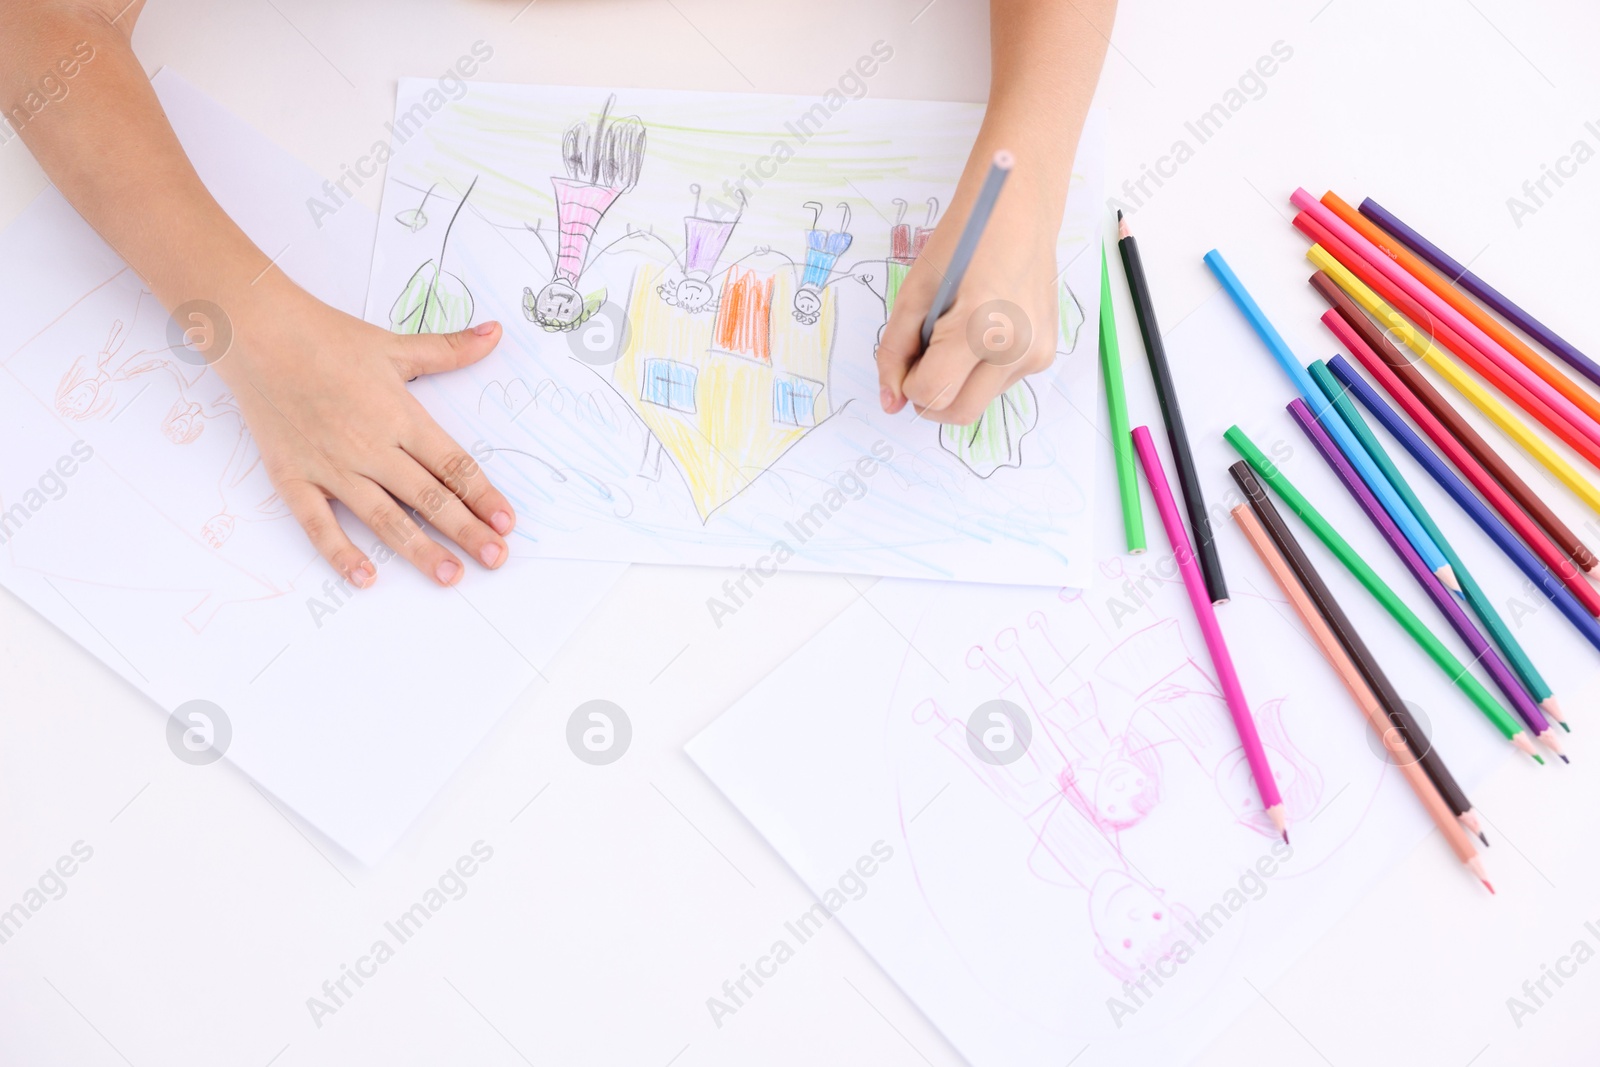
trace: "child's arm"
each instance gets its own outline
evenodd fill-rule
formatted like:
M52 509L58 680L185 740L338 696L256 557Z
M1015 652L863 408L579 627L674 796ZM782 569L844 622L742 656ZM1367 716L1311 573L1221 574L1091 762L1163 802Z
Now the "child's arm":
M321 554L345 577L362 587L376 577L376 568L340 528L329 502L337 498L396 551L441 584L452 584L463 571L454 554L422 534L410 508L487 566L498 566L507 556L503 535L513 527L513 509L461 448L444 433L404 388L407 378L472 363L492 350L501 335L493 322L454 335L399 337L328 307L293 284L221 209L195 174L128 42L142 0L0 0L0 105L58 189L136 272L168 310L199 299L220 308L232 330L232 344L211 366L233 390L274 485Z
M965 425L976 421L991 401L1022 376L1047 368L1055 356L1057 269L1055 251L1075 149L1105 56L1116 0L991 0L992 76L987 114L949 210L903 283L878 353L882 406L895 413L909 401L932 421ZM954 303L938 323L927 352L918 358L921 325L995 151L1009 149L1016 162ZM1018 342L1031 334L1025 350Z

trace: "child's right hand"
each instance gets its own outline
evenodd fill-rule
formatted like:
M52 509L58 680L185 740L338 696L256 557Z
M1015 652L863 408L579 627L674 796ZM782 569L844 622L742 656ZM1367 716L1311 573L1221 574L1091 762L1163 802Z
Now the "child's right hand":
M453 585L463 573L458 556L420 530L418 516L487 568L497 568L508 556L504 537L516 522L512 505L490 483L470 454L445 433L406 389L407 379L472 364L494 350L502 330L493 321L450 335L397 336L323 304L273 270L225 310L232 328L232 345L211 366L231 388L257 444L269 478L320 554L349 582L363 588L376 579L376 567L339 524L329 502L340 500L388 546L441 586Z

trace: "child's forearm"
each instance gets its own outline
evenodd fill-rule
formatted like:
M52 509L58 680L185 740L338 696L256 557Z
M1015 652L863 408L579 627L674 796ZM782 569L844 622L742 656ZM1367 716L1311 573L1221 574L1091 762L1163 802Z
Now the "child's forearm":
M0 0L0 106L57 188L169 307L199 297L227 306L247 292L268 261L216 203L195 172L171 128L146 75L130 48L128 36L141 3L69 3L56 0Z
M1019 161L1012 178L1013 194L1026 189L1038 200L1040 209L1058 217L1063 207L1078 138L1101 71L1116 8L1116 0L991 0L991 89L986 116L974 156L974 165L987 166L987 157L994 149L1007 148Z

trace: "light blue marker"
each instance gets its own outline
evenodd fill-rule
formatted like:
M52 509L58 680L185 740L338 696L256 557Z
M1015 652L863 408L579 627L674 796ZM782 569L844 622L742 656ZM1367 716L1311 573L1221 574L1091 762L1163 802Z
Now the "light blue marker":
M1316 418L1351 462L1365 483L1431 570L1444 585L1459 595L1461 587L1442 552L1424 530L1335 412L1329 417L1332 406L1218 251L1214 249L1204 255L1204 261L1288 376Z

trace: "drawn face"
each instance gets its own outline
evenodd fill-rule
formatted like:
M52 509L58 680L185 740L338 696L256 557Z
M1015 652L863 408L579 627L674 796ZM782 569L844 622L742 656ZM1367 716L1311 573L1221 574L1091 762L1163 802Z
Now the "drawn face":
M204 429L200 406L192 402L186 403L182 400L175 402L163 421L162 429L165 436L175 444L187 444L196 439Z
M684 278L677 285L675 296L678 307L690 312L697 312L707 308L714 294L711 287L706 281L696 278Z
M820 311L821 301L819 295L812 289L801 289L795 296L793 304L795 318L803 323L810 324L816 321Z
M58 392L58 409L64 416L80 420L88 417L99 397L99 382L95 379L86 379L69 388Z
M221 513L213 517L205 523L201 530L202 536L208 546L214 549L220 549L228 539L233 531L235 522L234 517L226 513Z
M537 296L534 307L535 317L544 324L564 327L576 323L581 313L583 304L581 296L573 286L563 280L557 279L547 284Z
M1141 964L1148 964L1166 954L1177 928L1176 916L1164 900L1147 887L1118 875L1104 900L1094 902L1096 934L1103 952L1117 967L1131 973L1138 973ZM1096 885L1097 897L1102 886Z
M1098 819L1101 823L1117 829L1125 829L1139 823L1154 805L1154 787L1147 774L1130 761L1118 759L1103 769L1095 785L1094 802Z

